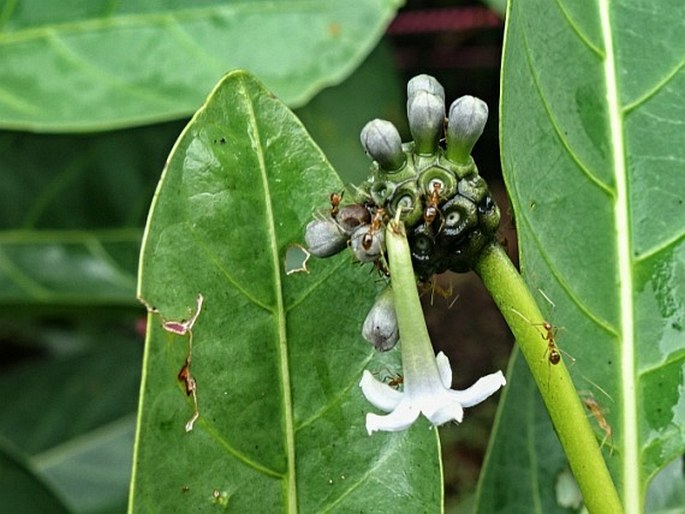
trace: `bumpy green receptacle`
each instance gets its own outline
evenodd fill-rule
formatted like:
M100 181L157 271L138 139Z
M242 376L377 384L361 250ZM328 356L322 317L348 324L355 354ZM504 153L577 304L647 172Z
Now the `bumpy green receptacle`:
M407 230L416 272L421 280L427 280L431 275L449 270L463 272L471 270L476 258L485 245L494 238L500 221L500 211L491 196L486 183L480 176L473 160L468 154L480 133L487 118L487 106L481 101L472 97L463 97L454 102L447 125L444 143L436 146L431 155L415 153L415 142L402 144L402 154L393 158L394 162L405 162L400 169L385 170L377 161L373 163L369 179L359 187L363 201L371 210L384 209L388 219L400 211ZM427 119L438 114L416 112L409 112L409 122L415 137L422 134L422 124L426 124L426 131L433 131L436 120ZM364 144L372 157L374 153L374 141L367 138ZM422 88L425 97L427 89L439 90L437 82L430 76L437 88ZM418 94L414 89L408 88L411 104L411 95ZM383 145L381 149L387 152L387 145ZM434 136L432 132L428 135L430 141Z

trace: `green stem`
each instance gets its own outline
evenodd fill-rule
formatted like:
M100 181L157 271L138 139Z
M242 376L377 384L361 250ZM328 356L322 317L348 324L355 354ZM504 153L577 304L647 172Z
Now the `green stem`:
M395 311L397 316L402 348L402 362L405 381L405 387L411 387L412 383L406 377L421 376L426 375L425 370L430 367L434 368L434 373L429 375L438 379L439 375L433 349L425 321L416 284L416 279L412 264L410 250L402 222L392 220L388 225L385 238L388 255Z
M475 269L486 286L511 329L534 377L570 465L582 492L585 503L591 513L623 513L617 491L607 468L596 439L563 359L553 366L548 360L548 346L541 334L541 324L545 321L526 285L502 248L496 243L483 250Z

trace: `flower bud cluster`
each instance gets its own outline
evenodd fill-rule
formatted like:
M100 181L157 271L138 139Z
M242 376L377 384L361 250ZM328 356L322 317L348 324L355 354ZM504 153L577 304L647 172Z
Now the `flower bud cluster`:
M434 274L449 270L464 272L471 270L482 249L493 240L500 221L500 213L470 154L482 132L488 116L487 104L475 97L463 96L452 103L449 110L449 119L445 117L445 91L434 77L419 74L407 84L407 114L413 141L403 144L397 128L389 121L376 119L368 123L361 132L361 142L366 152L373 160L370 177L358 188L357 203L340 206L342 194L332 193L330 212L322 213L307 225L305 237L309 252L318 257L330 257L349 246L358 261L375 263L381 271L385 269L385 226L392 217L398 216L405 226L411 251L414 270L421 280L426 281ZM378 351L386 351L396 346L399 336L390 288L379 295L364 324L363 335Z
M445 95L443 87L432 76L420 75L410 80L407 86L407 114L413 141L402 145L399 133L391 122L376 119L368 123L361 132L362 143L368 155L374 159L370 178L360 186L366 205L372 205L386 213L386 217L393 217L398 213L407 228L415 270L421 279L426 280L434 274L450 270L461 272L469 271L482 248L493 239L499 224L500 213L470 154L484 127L488 116L488 106L481 100L471 96L463 96L452 103L449 110L449 118L445 118Z
M384 209L357 203L340 207L334 206L330 213L324 214L309 222L305 230L305 239L309 252L318 257L329 257L338 253L349 246L358 261L365 263L379 261L385 252L384 239Z

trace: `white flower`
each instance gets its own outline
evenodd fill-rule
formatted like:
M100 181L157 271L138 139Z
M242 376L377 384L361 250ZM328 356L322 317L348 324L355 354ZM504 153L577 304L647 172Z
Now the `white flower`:
M367 400L379 409L391 413L386 415L367 413L366 428L369 435L377 431L400 431L409 427L422 412L435 427L452 420L461 423L464 407L470 407L483 401L507 383L501 371L483 377L466 390L460 391L451 389L452 371L447 357L441 352L434 358L424 359L417 355L407 360L408 355L403 350L404 370L403 391L399 391L376 379L368 370L364 370L360 385Z

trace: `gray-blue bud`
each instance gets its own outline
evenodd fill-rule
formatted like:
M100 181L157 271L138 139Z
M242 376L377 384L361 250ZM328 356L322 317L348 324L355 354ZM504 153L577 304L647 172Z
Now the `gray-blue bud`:
M447 134L447 150L446 155L449 160L456 163L465 163L469 161L471 152L482 133L488 117L488 107L486 103L478 98L467 95L456 99L450 107Z
M374 119L366 124L362 130L360 136L361 142L366 152L386 171L392 171L399 170L405 164L406 156L402 149L402 144L400 135L396 127L389 121L378 119Z
M415 150L417 154L429 155L435 152L442 134L445 120L445 105L443 100L437 95L424 91L419 91L413 95L408 103L407 113L410 131L415 142Z
M443 86L432 76L425 74L414 76L407 84L407 97L408 99L407 104L408 106L412 98L417 92L422 91L430 93L439 97L444 104L445 100L445 94Z
M328 257L338 253L346 247L347 243L348 237L340 227L336 221L329 217L321 219L314 219L306 226L305 233L305 239L309 252L318 257Z
M397 317L394 306L394 302L391 285L389 286L380 293L368 314L363 324L362 333L364 339L371 343L378 351L387 351L393 348L397 343L399 339L399 330Z
M384 251L384 243L385 231L382 229L374 229L373 224L360 226L353 232L350 241L350 246L356 258L363 263L376 261Z

